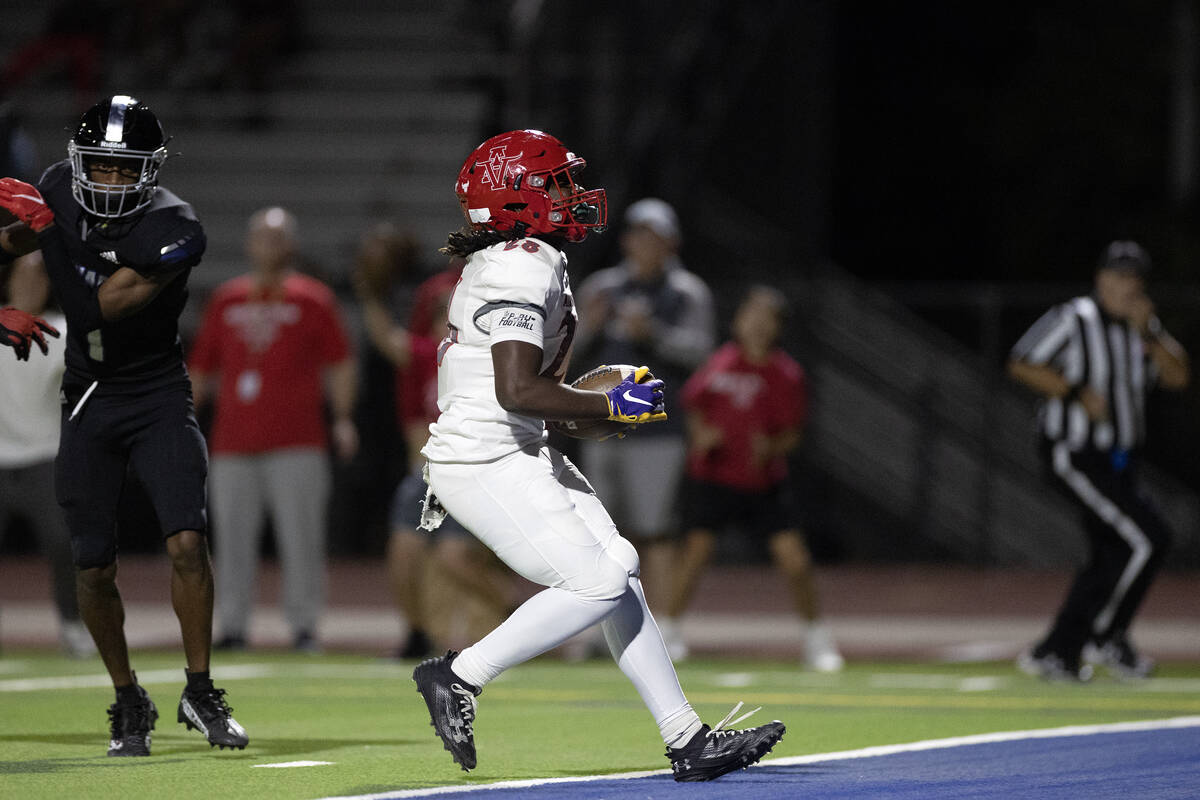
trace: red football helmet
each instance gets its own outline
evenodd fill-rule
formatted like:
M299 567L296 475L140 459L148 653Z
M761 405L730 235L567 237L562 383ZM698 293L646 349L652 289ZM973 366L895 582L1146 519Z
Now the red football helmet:
M607 212L606 196L604 189L586 190L575 182L575 177L587 164L554 137L538 130L515 130L495 136L485 141L468 157L459 174L455 190L467 222L474 229L563 235L571 242L582 241L591 230L602 231L606 228Z

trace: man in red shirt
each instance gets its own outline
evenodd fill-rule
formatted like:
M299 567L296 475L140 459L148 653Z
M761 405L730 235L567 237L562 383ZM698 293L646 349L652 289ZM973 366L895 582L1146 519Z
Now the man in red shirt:
M188 363L197 408L212 398L215 404L210 445L212 455L209 480L216 538L217 603L223 636L217 645L227 649L245 648L264 513L271 516L284 577L284 613L298 649L315 650L317 622L323 602L326 519L331 477L327 456L326 403L333 421L328 438L338 459L352 458L359 439L351 417L356 393L356 368L334 295L327 285L294 271L296 220L287 210L275 207L257 211L250 219L246 249L254 271L220 285L209 302Z
M806 390L803 368L777 345L787 301L774 288L753 286L738 308L732 326L734 340L720 347L685 384L681 400L687 414L689 448L683 497L685 539L667 607L668 628L676 627L700 575L715 549L718 532L735 525L746 535L767 537L771 558L787 578L798 612L806 623L806 664L815 671L839 671L844 663L826 626L820 623L810 555L800 529L789 489L787 457L799 444L806 417Z

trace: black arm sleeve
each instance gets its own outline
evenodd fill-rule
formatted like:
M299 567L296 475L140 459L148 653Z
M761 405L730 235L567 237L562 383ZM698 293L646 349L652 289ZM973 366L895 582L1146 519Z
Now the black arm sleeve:
M71 327L86 333L99 327L103 322L97 288L89 286L76 271L66 246L63 233L58 225L52 225L38 235L46 269L51 281L56 298Z

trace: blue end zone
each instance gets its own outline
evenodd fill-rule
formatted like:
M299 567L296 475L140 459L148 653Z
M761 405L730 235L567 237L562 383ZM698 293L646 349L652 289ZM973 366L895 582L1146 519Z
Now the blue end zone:
M669 774L510 786L483 786L464 792L462 786L374 795L373 799L481 795L488 800L527 800L531 798L578 800L628 800L735 797L739 800L779 800L783 798L833 798L849 800L928 800L932 798L1017 798L1024 800L1063 800L1067 798L1180 800L1200 798L1200 723L1189 726L1147 730L1098 732L1081 735L1039 733L1037 737L985 743L944 745L933 743L926 749L880 755L832 754L829 760L779 759L730 774L714 782L676 784Z

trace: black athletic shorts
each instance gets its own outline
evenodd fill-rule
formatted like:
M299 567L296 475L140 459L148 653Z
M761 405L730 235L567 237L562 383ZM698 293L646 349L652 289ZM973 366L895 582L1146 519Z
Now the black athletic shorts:
M119 391L106 391L102 385L87 399L72 420L70 416L88 387L65 384L60 443L56 465L56 490L59 504L63 507L71 535L75 564L81 568L105 567L116 559L117 512L128 469L134 473L144 488L159 521L164 538L184 530L207 531L206 484L208 461L206 444L194 414L190 385L185 381L140 391L122 386Z
M702 528L719 532L729 527L735 527L745 533L764 537L788 529L798 529L799 525L790 484L785 482L763 491L747 491L685 478L683 487L681 514L685 531Z

